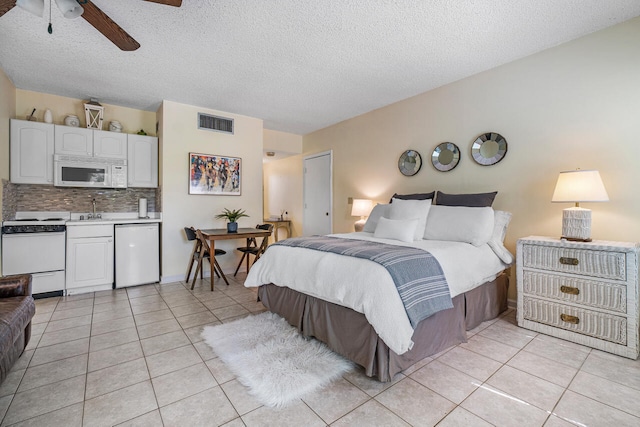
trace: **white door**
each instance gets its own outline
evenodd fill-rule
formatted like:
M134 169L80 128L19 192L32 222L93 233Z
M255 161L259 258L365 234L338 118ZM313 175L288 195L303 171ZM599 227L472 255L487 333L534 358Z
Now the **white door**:
M84 128L55 125L55 154L59 154L79 156L93 156L93 130Z
M3 274L7 275L31 273L38 273L48 271L65 270L65 232L48 232L46 233L28 233L6 234L2 234L2 268Z
M303 235L307 236L314 235L324 235L332 233L332 152L328 152L317 155L304 158L304 188Z
M159 224L131 224L115 226L115 288L158 282L159 280Z
M54 125L50 124L11 119L10 152L10 178L12 183L37 184L53 184L53 162L54 140Z
M128 151L128 187L156 188L158 185L158 138L149 136L137 135L128 135L127 149Z
M98 130L95 130L93 137L93 153L94 157L110 158L127 159L127 134L122 133Z
M88 237L86 238L78 238L68 239L67 244L66 289L70 289L109 284L113 284L114 256L114 246L113 237Z

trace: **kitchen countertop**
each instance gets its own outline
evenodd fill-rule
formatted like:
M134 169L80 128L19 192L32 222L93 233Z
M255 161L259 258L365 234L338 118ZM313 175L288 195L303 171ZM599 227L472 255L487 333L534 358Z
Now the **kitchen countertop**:
M70 220L66 221L67 226L105 225L120 224L128 224L160 223L162 222L161 213L149 213L149 217L145 218L138 218L137 214L133 215L129 213L101 213L102 218L94 219L86 219L80 220L80 215L82 215L86 218L87 214L76 214L72 213Z

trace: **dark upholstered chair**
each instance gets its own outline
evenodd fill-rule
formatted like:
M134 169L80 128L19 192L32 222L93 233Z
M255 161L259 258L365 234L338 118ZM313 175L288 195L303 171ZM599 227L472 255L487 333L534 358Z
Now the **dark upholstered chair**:
M253 263L259 259L262 254L266 249L268 245L268 240L273 230L273 224L262 224L256 226L256 229L268 230L270 234L264 237L259 246L255 238L251 238L247 239L248 243L247 246L242 247L238 247L237 250L243 253L242 257L239 262L235 272L234 273L234 278L239 270L239 269L246 257L246 262L247 272L249 272L250 262L249 255L254 255L254 259Z
M32 276L28 274L0 277L0 383L4 380L15 362L23 352L29 342L31 334L31 321L35 313L35 303L31 295L32 291Z
M194 245L189 262L185 280L188 284L193 265L197 263L195 272L192 283L191 289L194 289L195 283L199 271L201 280L204 275L201 260L201 255L203 244L201 240L197 236L197 230L192 227L184 227L184 229L186 236L189 241L194 241ZM227 285L229 284L220 266L214 257L214 270L216 275L223 278ZM205 259L210 262L209 246L207 242L203 255L202 253L202 259ZM214 249L215 256L225 255L226 251L219 249ZM213 278L211 278L211 285L213 290Z

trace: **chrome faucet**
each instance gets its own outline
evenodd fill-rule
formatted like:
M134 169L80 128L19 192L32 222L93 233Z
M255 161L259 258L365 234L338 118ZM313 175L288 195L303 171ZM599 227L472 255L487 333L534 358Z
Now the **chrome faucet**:
M92 201L92 206L93 210L92 217L95 218L96 216L96 201L95 197Z

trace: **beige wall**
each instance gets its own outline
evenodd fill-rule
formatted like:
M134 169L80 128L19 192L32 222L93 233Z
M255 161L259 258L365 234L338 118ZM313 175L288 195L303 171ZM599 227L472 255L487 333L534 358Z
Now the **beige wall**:
M16 89L2 69L0 69L0 181L9 179L9 119L15 117ZM0 186L0 222L2 219L2 208L1 185ZM0 247L0 258L1 256L1 245ZM0 264L0 275L2 274Z
M406 192L439 190L452 193L499 191L493 207L512 212L514 217L506 238L507 247L514 252L517 238L532 235L560 236L562 210L571 205L550 203L558 172L578 168L599 170L610 197L609 203L582 205L593 210L592 238L640 242L640 196L635 189L640 177L640 18L627 22L537 54L323 129L304 137L304 152L309 153L332 149L334 154L334 232L351 231L353 218L348 215L347 197L368 197L384 203L395 192ZM470 147L476 136L488 131L499 132L508 140L508 153L501 163L488 167L478 166L470 156ZM445 141L456 142L462 153L461 163L452 172L437 172L431 165L430 155L436 145ZM419 173L412 177L404 177L397 171L398 156L409 147L420 152L424 163Z
M264 212L265 218L274 215L280 215L283 209L287 214L287 218L291 219L292 232L292 236L298 236L302 234L302 218L303 214L302 203L302 199L303 185L301 177L303 176L303 159L301 155L297 155L280 160L264 164ZM279 230L279 238L285 238L287 233L283 230Z
M279 131L264 129L263 134L264 141L263 142L265 150L287 153L298 154L302 153L303 140L302 135L293 134Z
M287 217L291 219L292 235L296 236L302 234L302 182L300 178L302 174L302 156L296 154L302 153L303 139L301 135L265 129L263 133L264 137L264 151L274 151L276 154L274 158L265 158L263 179L264 195L264 218L274 215L280 215L282 210L288 212ZM286 238L286 231L279 229L279 238Z
M213 218L224 209L245 209L250 218L242 218L238 221L240 227L253 227L262 221L263 206L262 191L262 161L263 135L262 120L168 101L164 101L162 107L161 130L161 176L163 214L162 237L162 274L164 282L182 279L186 271L187 261L192 248L192 242L187 242L182 227L191 226L198 228L218 228L225 227L225 221ZM240 157L242 160L242 196L188 195L189 179L189 152ZM202 112L234 119L234 135L197 129L197 112ZM230 239L215 246L227 250L227 255L221 256L218 260L225 272L234 272L239 257L235 248L244 242Z
M0 69L0 179L9 179L9 137L10 119L15 117L16 105L16 89L2 69ZM0 216L2 211L2 199L0 196Z
M36 108L35 117L42 122L45 110L49 108L52 112L54 124L64 124L64 118L71 113L79 117L81 127L86 127L84 108L84 103L89 100L84 100L18 89L15 104L17 117L13 118L24 119ZM109 121L118 120L122 124L124 133L136 133L142 129L149 135L156 136L156 113L108 104L101 103L104 108L103 130L108 130Z

